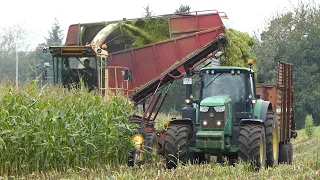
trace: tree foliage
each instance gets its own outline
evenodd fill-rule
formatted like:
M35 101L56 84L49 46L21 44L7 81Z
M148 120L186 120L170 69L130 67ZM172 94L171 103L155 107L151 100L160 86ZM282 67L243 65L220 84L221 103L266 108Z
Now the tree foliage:
M34 63L28 59L31 57L30 46L30 42L29 38L31 37L31 33L25 28L23 24L14 24L16 25L1 28L0 31L0 78L5 76L12 80L16 77L16 51L18 56L18 79L24 81L30 76L32 76L32 72L30 66Z
M24 81L28 79L34 79L39 76L41 72L40 68L42 68L44 62L50 62L51 60L50 54L42 54L42 47L47 46L62 45L63 36L63 32L60 27L59 23L56 18L52 26L50 31L48 33L48 37L45 37L46 42L38 44L38 45L35 49L31 49L31 39L33 39L32 34L23 24L17 24L13 26L0 28L0 77L7 76L10 80L14 79L16 72L16 51L17 49L19 62L18 63L19 81Z
M64 37L63 33L63 29L62 31L59 23L57 19L55 18L54 22L53 23L50 31L48 31L48 33L49 37L45 37L46 41L46 44L49 46L60 46L62 45L62 41Z
M175 13L184 12L190 12L191 8L189 5L180 5L179 9L175 10Z
M148 4L145 8L144 6L145 13L144 11L143 17L147 18L151 17L155 15L153 12L153 11L150 10L150 6Z
M246 67L248 59L256 60L256 59L251 50L253 45L254 45L254 39L247 33L246 33L232 29L230 30L226 30L227 41L227 45L224 49L225 53L225 55L222 59L221 65L225 65L245 67Z
M261 33L261 40L256 40L256 44L254 47L254 51L257 57L261 61L257 64L259 68L266 73L266 79L269 82L276 82L277 78L276 69L278 61L283 61L291 63L294 65L293 78L295 101L295 118L297 122L297 128L303 128L304 119L307 114L312 114L317 125L320 125L320 107L318 103L320 100L320 68L319 70L320 62L320 44L317 38L320 36L320 11L319 7L312 3L299 3L299 5L289 12L278 14L271 20L268 28Z

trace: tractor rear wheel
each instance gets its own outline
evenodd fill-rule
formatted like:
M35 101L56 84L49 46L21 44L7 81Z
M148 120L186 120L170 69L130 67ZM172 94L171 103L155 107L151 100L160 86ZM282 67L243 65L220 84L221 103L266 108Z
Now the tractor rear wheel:
M130 131L132 135L136 134L138 134L142 135L146 140L146 135L147 133L145 129L145 122L140 119L140 118L136 116L132 116L129 120L129 123L132 124L136 125L136 127ZM128 152L127 162L128 166L132 167L137 165L138 159L141 159L141 154L140 149L138 153L135 147Z
M169 169L178 167L177 166L179 161L181 161L183 165L185 165L189 159L188 146L190 142L189 136L190 134L190 127L189 125L181 124L174 124L170 126L169 126L166 133L166 138L164 143L165 151L166 167Z
M239 148L238 157L244 161L252 161L253 165L254 163L255 169L259 169L265 167L266 161L266 143L265 130L263 125L249 124L244 124L240 129L239 135L238 148Z
M276 165L278 164L279 154L279 147L280 135L277 120L276 120L273 112L272 111L268 111L267 116L267 118L264 123L266 134L266 157L267 157L266 161L266 165L271 167Z
M134 117L134 116L130 118L129 123L132 124L136 125L136 129L134 129L132 133L134 134L138 133L136 134L140 134L144 136L145 138L146 136L146 132L145 128L146 128L145 122L138 117Z
M289 156L288 163L291 164L292 164L293 160L293 146L291 142L288 142L287 146L288 144L288 158Z
M147 131L146 134L146 136L144 144L144 149L150 153L154 155L156 155L157 146L155 145L157 145L156 140L156 134L152 131Z

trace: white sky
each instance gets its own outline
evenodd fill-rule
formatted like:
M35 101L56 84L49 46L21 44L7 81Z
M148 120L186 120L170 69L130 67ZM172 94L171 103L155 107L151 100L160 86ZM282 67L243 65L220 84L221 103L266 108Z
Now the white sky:
M32 38L34 45L44 41L44 36L47 36L47 32L50 28L55 17L58 19L66 35L69 24L90 22L94 22L114 20L120 20L123 18L136 18L141 17L144 12L143 8L149 4L151 10L157 15L173 13L181 4L190 6L192 11L216 9L221 12L225 12L232 22L235 29L251 33L258 28L261 28L265 23L265 19L277 11L282 11L292 7L290 4L296 4L298 0L223 0L216 1L212 0L133 0L106 0L102 1L82 0L55 0L51 1L29 0L1 0L0 21L0 26L6 26L24 22L24 26L33 31L34 38ZM320 4L320 0L313 0L318 4Z

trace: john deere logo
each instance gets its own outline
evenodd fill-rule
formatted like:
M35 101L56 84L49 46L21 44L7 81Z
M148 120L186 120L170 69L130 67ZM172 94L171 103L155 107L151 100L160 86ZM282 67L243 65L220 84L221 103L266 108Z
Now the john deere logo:
M212 118L214 117L214 113L209 113L209 117Z

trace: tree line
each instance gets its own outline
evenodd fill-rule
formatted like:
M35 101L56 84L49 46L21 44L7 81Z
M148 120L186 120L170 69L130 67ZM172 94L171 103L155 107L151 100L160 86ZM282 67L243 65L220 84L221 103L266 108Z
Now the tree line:
M18 79L21 83L27 80L32 80L39 76L42 71L43 66L45 62L51 62L50 54L42 54L42 47L45 47L55 45L62 45L62 41L64 37L64 34L57 19L55 19L50 30L49 29L48 34L45 38L45 42L40 43L34 48L30 48L31 44L29 43L31 36L29 31L21 24L17 24L13 26L9 27L2 27L0 30L0 77L4 78L5 77L10 80L14 80L16 76L16 59L18 59Z

